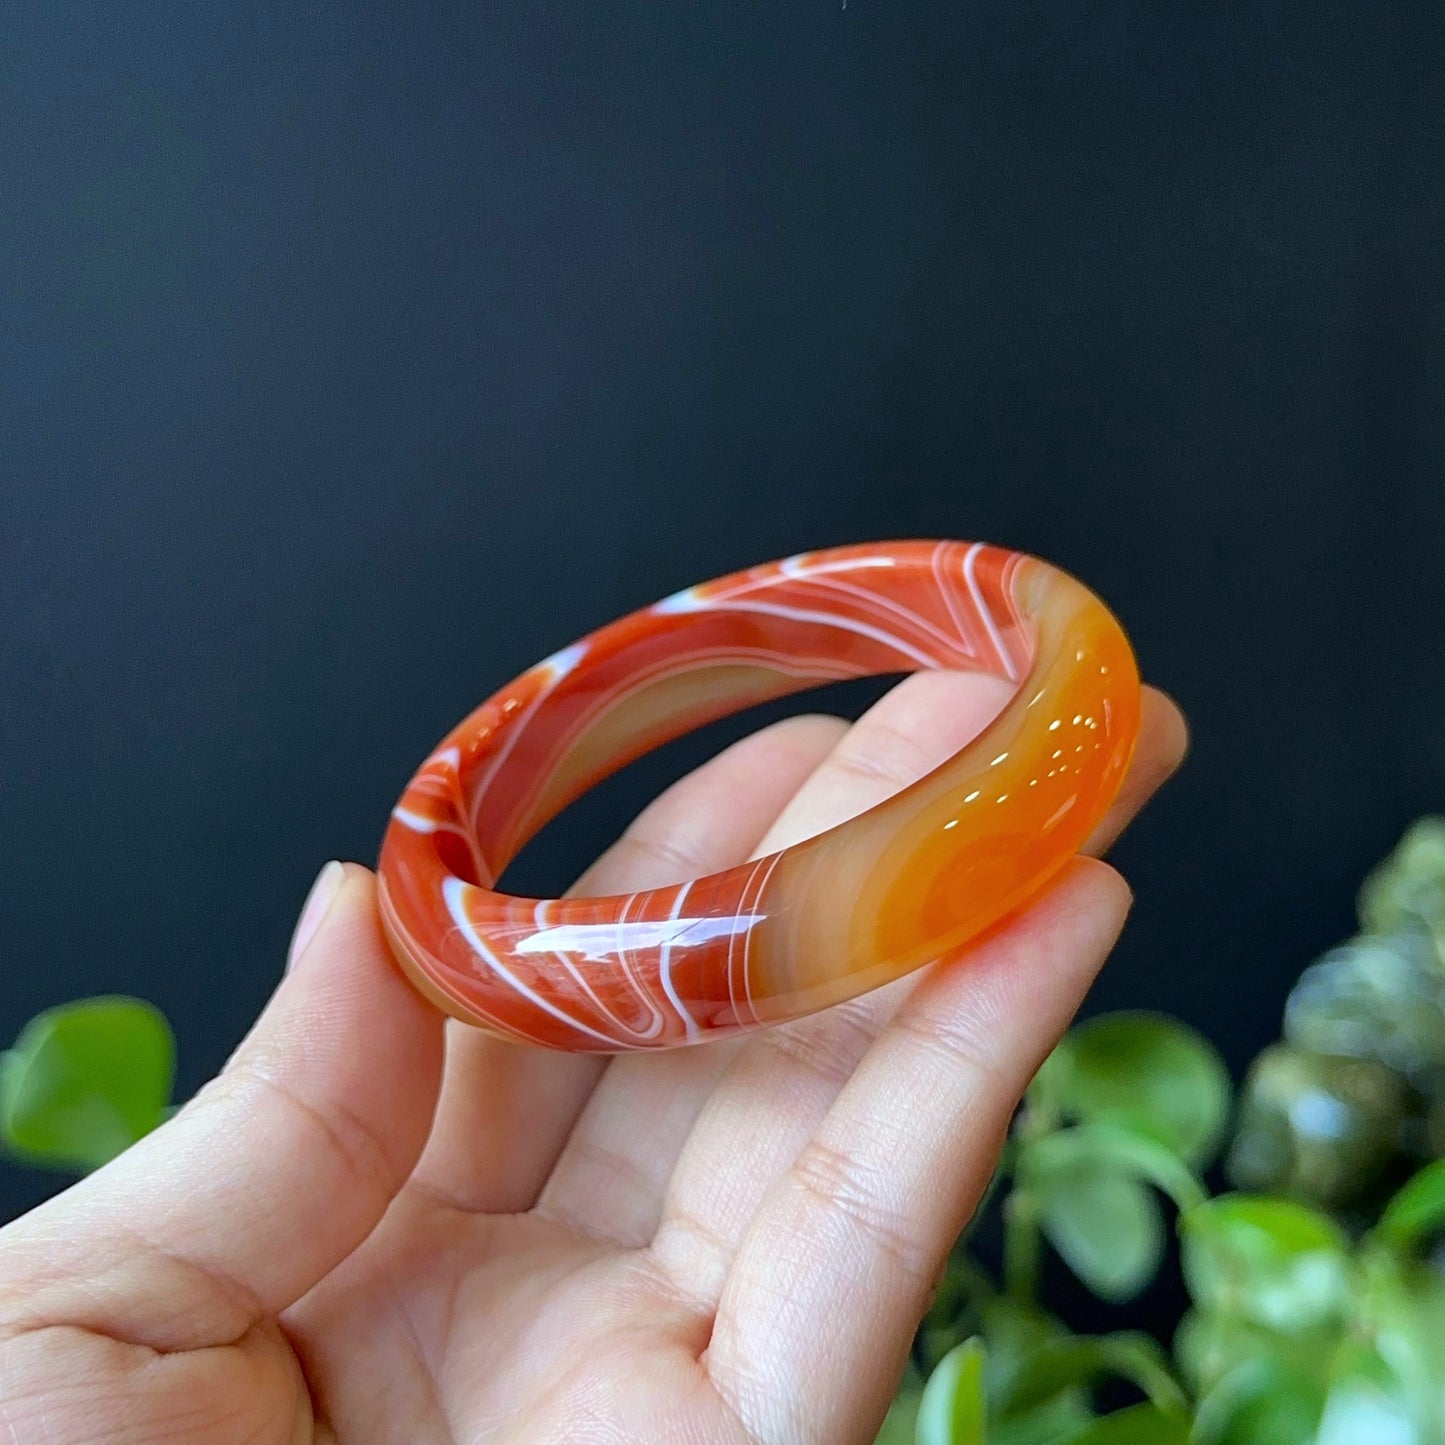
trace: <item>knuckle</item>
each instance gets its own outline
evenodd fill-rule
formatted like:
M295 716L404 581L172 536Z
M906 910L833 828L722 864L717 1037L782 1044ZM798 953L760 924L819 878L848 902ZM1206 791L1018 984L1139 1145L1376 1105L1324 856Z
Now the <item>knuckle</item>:
M967 1009L943 1009L930 1000L921 1007L902 1007L892 1024L921 1048L935 1053L940 1064L952 1074L963 1074L988 1090L1013 1087L1014 1081L1003 1060L1010 1051L1000 1048L1001 1040L1007 1039L1007 1031L997 1019L992 1022Z
M824 1015L760 1034L760 1041L786 1062L796 1065L838 1088L851 1076L861 1058L876 1037L878 1030L869 1013L845 1004Z
M960 1076L979 1093L990 1097L1020 1092L1024 1082L1015 1080L1000 1061L998 1050L982 1020L965 1013L940 1009L917 1009L905 1007L896 1015L893 1026L916 1046L934 1057L943 1071L950 1075Z
M710 1311L721 1292L735 1244L717 1228L693 1211L673 1204L666 1208L647 1254L657 1275L672 1295L694 1307L704 1303Z
M328 1100L324 1107L310 1100L283 1078L268 1071L260 1062L241 1057L215 1083L218 1098L224 1098L245 1115L254 1115L260 1101L272 1100L306 1132L318 1137L322 1148L338 1159L346 1172L364 1190L390 1196L400 1181L403 1171L372 1124L339 1098Z
M891 1262L897 1269L924 1291L932 1284L937 1266L906 1213L883 1202L881 1171L864 1168L857 1159L817 1139L804 1150L793 1167L794 1184L826 1210L845 1221L860 1236L865 1245Z
M654 831L636 827L625 832L617 847L633 862L641 865L649 881L646 886L661 886L671 882L685 882L706 870L695 844L670 832Z
M878 720L856 725L834 752L831 763L841 771L868 783L885 785L892 791L908 786L929 771L931 764L919 743L904 731Z
M655 1231L655 1196L660 1185L644 1166L622 1149L611 1147L592 1138L573 1138L532 1212L535 1216L590 1238L637 1249L646 1244Z

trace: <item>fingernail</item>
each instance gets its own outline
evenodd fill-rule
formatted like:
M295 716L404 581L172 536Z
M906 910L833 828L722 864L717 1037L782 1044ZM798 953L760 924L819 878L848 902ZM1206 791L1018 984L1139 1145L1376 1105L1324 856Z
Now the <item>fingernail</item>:
M292 969L311 941L340 888L346 873L341 863L333 860L327 863L319 872L308 894L293 934L287 960L287 972Z

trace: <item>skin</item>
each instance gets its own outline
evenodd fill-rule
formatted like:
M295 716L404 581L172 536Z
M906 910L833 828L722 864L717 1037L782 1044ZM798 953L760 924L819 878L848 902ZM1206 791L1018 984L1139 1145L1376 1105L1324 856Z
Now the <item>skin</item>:
M286 977L226 1068L172 1120L107 1167L0 1232L0 1441L301 1445L305 1442L869 1442L878 1428L948 1252L987 1184L1020 1094L1075 1012L1124 923L1129 890L1107 865L1080 857L1043 894L956 959L801 1023L721 1045L610 1061L521 1049L444 1022L398 975L378 930L371 873L348 864L316 927L300 929ZM660 796L576 885L579 892L620 892L699 875L793 842L869 807L969 740L998 706L998 685L983 677L933 673L908 678L852 727L832 717L795 717L738 743ZM1088 850L1101 851L1183 758L1185 725L1168 699L1146 691L1143 732L1130 779Z

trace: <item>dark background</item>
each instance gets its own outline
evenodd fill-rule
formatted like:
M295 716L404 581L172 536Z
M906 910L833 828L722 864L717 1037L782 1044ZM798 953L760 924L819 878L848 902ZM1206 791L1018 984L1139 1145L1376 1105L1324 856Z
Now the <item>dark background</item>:
M1276 1031L1286 986L1309 957L1350 930L1355 883L1414 815L1445 803L1440 621L1445 615L1445 14L1437 4L1080 2L521 5L23 2L0 11L0 612L3 634L0 1038L43 1005L106 989L152 997L178 1026L184 1092L215 1070L270 992L306 885L326 857L372 858L389 805L422 755L473 703L534 660L612 616L720 571L831 542L914 535L988 539L1042 554L1086 578L1126 621L1148 676L1180 697L1195 727L1193 760L1116 853L1139 899L1130 929L1090 1006L1166 1008L1207 1030L1238 1070ZM662 779L717 744L718 732L610 784L529 853L528 882L559 888ZM0 1218L42 1197L55 1179L1 1169Z

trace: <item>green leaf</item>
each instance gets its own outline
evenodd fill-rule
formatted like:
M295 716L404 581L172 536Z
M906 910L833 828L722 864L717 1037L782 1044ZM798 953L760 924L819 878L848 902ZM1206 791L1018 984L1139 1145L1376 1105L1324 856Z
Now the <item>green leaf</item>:
M1198 1309L1188 1309L1180 1320L1173 1337L1172 1352L1182 1377L1194 1395L1201 1395L1241 1359L1248 1356L1248 1342L1239 1338L1248 1329L1230 1316L1226 1320Z
M1407 1401L1412 1418L1424 1426L1428 1440L1445 1441L1445 1383L1439 1362L1445 1358L1445 1276L1433 1265L1367 1245L1364 1252L1366 1269L1366 1295L1362 1310L1372 1347L1398 1385L1398 1394Z
M1376 1237L1397 1248L1409 1248L1424 1238L1445 1228L1445 1158L1429 1164L1415 1174L1389 1201L1374 1232Z
M1329 1057L1279 1043L1266 1049L1254 1060L1243 1087L1225 1171L1236 1188L1248 1191L1283 1193L1320 1205L1339 1206L1369 1190L1395 1156L1402 1125L1411 1107L1408 1086L1396 1072L1374 1058Z
M1202 1397L1197 1406L1192 1437L1194 1445L1292 1445L1312 1445L1323 1405L1324 1383L1265 1354L1239 1364ZM1321 1375L1328 1369L1329 1355L1324 1353L1318 1362Z
M1071 1175L1082 1168L1095 1168L1149 1183L1173 1199L1181 1210L1188 1210L1206 1199L1197 1177L1172 1149L1150 1136L1110 1123L1100 1122L1080 1126L1020 1141L1020 1177L1030 1188L1046 1187L1055 1174Z
M1239 1366L1262 1356L1274 1354L1278 1345L1285 1339L1234 1315L1215 1313L1196 1308L1186 1311L1177 1328L1173 1343L1173 1352L1181 1373L1196 1395L1204 1395Z
M1190 1428L1187 1417L1180 1412L1161 1409L1150 1403L1144 1403L1101 1417L1078 1432L1061 1439L1058 1445L1190 1445Z
M1192 1310L1186 1313L1175 1336L1174 1355L1198 1405L1195 1426L1197 1445L1305 1445L1311 1442L1323 1403L1330 1363L1337 1352L1342 1333L1335 1325L1288 1336L1236 1317Z
M1074 1169L1055 1169L1035 1185L1043 1233L1079 1279L1096 1295L1113 1303L1133 1298L1155 1277L1165 1249L1165 1227L1157 1198L1135 1179L1095 1166L1082 1165Z
M1283 1033L1287 1042L1302 1050L1323 1055L1372 1059L1424 1086L1445 1063L1445 975L1435 943L1421 933L1384 936L1360 936L1325 954L1301 973L1286 1002Z
M1132 1012L1103 1015L1072 1030L1043 1065L1030 1091L1030 1100L1045 1113L1073 1120L1112 1122L1151 1137L1196 1166L1207 1162L1218 1145L1229 1111L1231 1090L1228 1072L1216 1050L1198 1033L1175 1020L1152 1014Z
M1399 1380L1387 1365L1370 1347L1355 1343L1341 1353L1317 1430L1314 1445L1424 1445L1425 1436L1422 1424L1415 1419Z
M997 1296L986 1303L981 1311L987 1348L985 1363L985 1391L990 1411L989 1445L1055 1445L1059 1438L1094 1418L1086 1391L1067 1390L1032 1411L1004 1416L999 1405L1014 1389L1034 1354L1050 1342L1069 1337L1061 1322L1035 1305L1022 1304L1005 1296Z
M1060 1440L1077 1431L1096 1418L1085 1393L1074 1391L1059 1395L1031 1412L999 1420L990 1426L990 1445L1057 1445Z
M1197 1306L1247 1319L1287 1334L1298 1333L1327 1322L1343 1319L1351 1307L1352 1281L1348 1239L1330 1218L1293 1201L1232 1193L1196 1205L1180 1217L1184 1277Z
M986 1445L987 1437L984 1385L984 1348L982 1340L975 1338L964 1342L946 1356L931 1375L924 1389L916 1424L916 1445Z
M1183 1395L1159 1346L1147 1336L1130 1332L1101 1336L1067 1336L1045 1342L1025 1361L1006 1397L997 1402L1001 1414L1025 1414L1063 1392L1090 1387L1102 1378L1117 1377L1135 1383L1160 1408L1179 1410L1185 1405Z
M900 1390L889 1410L873 1445L915 1445L916 1425L921 1397L921 1389L914 1387Z
M1360 890L1358 910L1362 928L1371 933L1388 933L1410 928L1421 928L1445 942L1445 817L1427 816L1420 819L1406 831L1393 853L1371 872Z
M1008 1297L998 1296L986 1302L980 1310L982 1325L980 1333L987 1343L984 1371L985 1393L995 1416L999 1413L998 1404L1009 1396L1032 1354L1051 1340L1067 1337L1068 1333L1059 1321L1035 1305L1022 1304Z
M38 1015L27 1024L13 1048L0 1059L0 1139L28 1162L83 1171L99 1167L159 1124L170 1097L174 1068L174 1039L164 1017L148 1003L121 997L100 997L60 1006Z

